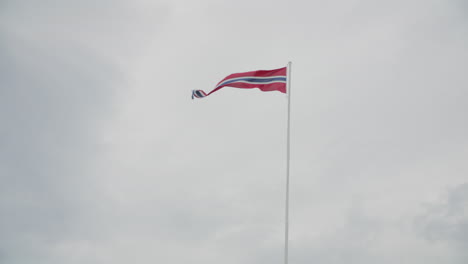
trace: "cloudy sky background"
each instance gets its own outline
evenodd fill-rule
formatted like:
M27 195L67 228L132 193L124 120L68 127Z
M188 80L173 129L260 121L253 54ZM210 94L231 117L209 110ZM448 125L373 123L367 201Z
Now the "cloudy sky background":
M212 0L188 1L5 1L0 1L0 263L223 263L227 264L282 263L283 250L286 117L287 100L283 94L226 88L203 100L190 101L191 89L209 90L229 73L282 67L292 60L290 264L327 263L468 263L468 228L468 4L463 0L331 1L216 1Z

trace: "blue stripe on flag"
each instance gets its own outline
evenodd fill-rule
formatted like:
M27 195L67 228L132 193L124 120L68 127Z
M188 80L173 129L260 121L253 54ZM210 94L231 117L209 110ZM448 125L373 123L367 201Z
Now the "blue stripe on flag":
M218 87L233 83L238 82L244 82L256 84L262 84L276 82L286 82L286 77L281 77L263 78L248 77L244 78L237 78L229 80L227 80L216 87Z

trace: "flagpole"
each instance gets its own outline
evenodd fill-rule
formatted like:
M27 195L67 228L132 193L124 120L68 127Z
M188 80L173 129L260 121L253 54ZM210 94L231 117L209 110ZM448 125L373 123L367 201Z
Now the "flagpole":
M289 184L290 162L290 112L291 90L291 86L290 82L291 80L291 62L288 62L287 69L287 94L288 98L287 117L287 146L286 177L286 189L285 212L285 237L284 260L284 264L288 264L289 229Z

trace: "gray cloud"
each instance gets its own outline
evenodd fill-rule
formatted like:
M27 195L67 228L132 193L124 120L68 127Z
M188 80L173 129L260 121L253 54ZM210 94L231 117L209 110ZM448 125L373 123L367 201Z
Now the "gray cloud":
M82 43L72 37L72 33L64 35L58 28L54 33L54 27L64 27L68 23L58 17L67 15L71 10L45 4L37 9L27 5L6 3L7 7L2 12L2 42L0 49L1 86L0 93L0 120L2 120L0 162L1 166L0 207L1 216L0 229L1 236L0 247L5 262L14 263L51 262L51 251L54 246L71 237L79 225L76 219L82 212L82 205L90 202L87 197L96 189L92 186L86 167L101 149L97 140L96 133L105 122L105 118L111 110L115 91L123 81L122 72L104 56L99 54L94 47Z
M87 178L83 167L99 149L92 135L110 109L109 105L112 97L113 81L118 79L118 71L112 66L100 61L98 56L81 47L59 43L48 45L38 41L32 42L20 36L4 34L1 49L2 86L1 93L1 118L2 122L1 137L1 197L0 201L2 218L0 227L3 239L0 243L8 262L15 261L16 257L22 256L18 261L33 261L35 254L44 254L44 252L36 252L38 244L45 247L57 240L63 239L73 226L73 219L82 195L86 195Z
M465 183L458 186L450 191L446 200L436 204L426 205L425 211L415 219L415 225L420 235L432 244L444 244L453 251L455 261L461 263L468 261L468 255L465 250L468 244L467 233L468 235L468 197L467 192L468 184Z

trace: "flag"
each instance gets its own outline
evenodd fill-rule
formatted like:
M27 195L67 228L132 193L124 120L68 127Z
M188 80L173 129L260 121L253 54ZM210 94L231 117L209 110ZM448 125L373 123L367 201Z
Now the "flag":
M287 71L287 67L271 70L262 70L240 73L235 73L228 76L219 82L211 92L207 93L202 90L192 90L192 99L197 98L202 98L207 96L224 87L230 87L247 89L258 88L262 91L279 91L286 94Z

